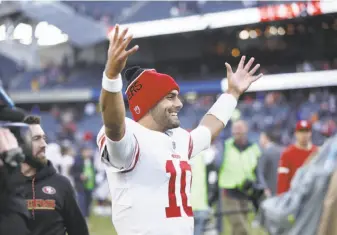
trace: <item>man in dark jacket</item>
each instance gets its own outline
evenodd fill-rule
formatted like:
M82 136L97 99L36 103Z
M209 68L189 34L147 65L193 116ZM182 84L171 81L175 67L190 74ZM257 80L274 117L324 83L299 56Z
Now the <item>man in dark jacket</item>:
M85 145L81 147L81 155L75 158L74 164L71 170L71 173L74 179L75 184L75 188L77 192L78 199L79 205L83 215L85 218L89 218L90 212L90 208L92 201L92 195L95 185L95 171L93 159L93 151L89 145Z
M276 195L277 187L277 171L281 155L285 148L278 144L280 139L279 134L271 128L261 133L260 138L260 145L262 149L262 154L259 160L258 167L257 169L259 181L263 186L265 188L265 192L266 196L272 196Z
M28 223L31 231L31 235L65 235L66 233L69 235L87 235L89 234L86 222L80 211L76 201L73 189L68 179L56 173L56 171L50 161L47 160L45 155L46 143L46 136L40 125L40 118L35 116L28 116L24 122L29 125L32 135L32 143L33 155L42 165L38 168L33 168L27 164L23 163L21 167L21 171L25 178L26 182L24 188L27 208L31 213L31 218Z

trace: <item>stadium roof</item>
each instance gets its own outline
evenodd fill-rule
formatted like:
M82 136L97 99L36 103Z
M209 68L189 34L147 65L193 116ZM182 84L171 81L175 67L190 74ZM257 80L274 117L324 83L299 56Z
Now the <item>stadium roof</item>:
M70 42L76 46L83 47L98 43L105 40L107 34L105 26L86 17L84 17L78 14L70 7L58 2L48 2L44 1L38 2L21 2L21 11L28 17L34 20L39 21L46 21L51 24L56 26L68 35Z

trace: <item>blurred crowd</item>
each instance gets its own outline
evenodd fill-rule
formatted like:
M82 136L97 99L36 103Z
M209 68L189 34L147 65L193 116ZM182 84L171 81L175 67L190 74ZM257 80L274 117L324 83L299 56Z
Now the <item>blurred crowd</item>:
M97 78L105 66L98 64L76 63L74 67L69 66L65 58L65 62L60 65L49 63L44 65L42 70L26 71L21 71L16 78L8 81L4 80L4 85L11 90L30 90L35 92L48 89L53 89L57 88L61 89L78 88L95 88L100 87ZM188 80L193 81L208 78L207 80L221 79L224 75L223 72L216 71L207 64L201 64L196 61L185 62L183 68L181 64L159 64L157 69L161 72L170 74L180 81ZM260 71L265 74L275 74L291 72L307 72L337 69L337 59L331 61L327 60L307 61L287 67L278 65L266 66Z

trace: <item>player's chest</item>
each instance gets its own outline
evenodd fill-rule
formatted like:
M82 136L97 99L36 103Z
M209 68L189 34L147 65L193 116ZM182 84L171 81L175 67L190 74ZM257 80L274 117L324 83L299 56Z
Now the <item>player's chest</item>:
M177 183L180 183L179 179L182 178L191 177L191 168L189 164L188 153L188 143L186 140L185 142L173 137L163 134L159 135L156 135L152 142L148 144L146 151L143 156L140 157L140 161L143 161L144 168L147 168L143 171L147 175L152 175L150 180L157 182L166 182L170 180L173 182L177 179ZM154 174L157 177L152 177Z
M151 179L155 181L157 180L162 181L164 177L167 181L167 176L172 175L180 175L189 170L190 168L188 161L188 141L180 140L171 136L164 134L158 134L152 136L151 141L146 141L146 144L142 144L141 155L139 159L144 169L147 169L141 172L151 175L155 175L160 178Z
M162 156L159 158L160 157L155 158L159 160L168 160L173 159L184 160L188 160L188 143L185 139L181 139L176 136L172 136L161 133L156 133L151 136L151 138L146 141L146 150L145 154L150 155Z

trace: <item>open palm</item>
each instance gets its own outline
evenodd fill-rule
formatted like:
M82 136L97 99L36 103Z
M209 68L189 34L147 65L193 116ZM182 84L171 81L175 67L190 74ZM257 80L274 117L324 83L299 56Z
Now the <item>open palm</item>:
M234 74L231 67L227 62L226 64L228 84L228 92L232 92L238 96L245 92L250 86L251 84L263 76L263 74L261 73L257 75L254 75L259 68L260 64L255 65L250 71L250 69L253 64L255 59L253 57L248 61L249 62L245 65L244 66L246 57L242 56L236 71Z
M127 37L126 36L129 28L125 28L120 34L120 29L119 25L115 25L114 31L113 35L110 35L110 42L108 52L108 58L106 66L106 72L107 76L111 79L117 76L124 68L126 64L128 57L129 56L135 53L138 49L138 45L135 46L128 50L127 49L128 46L134 37L131 35Z

